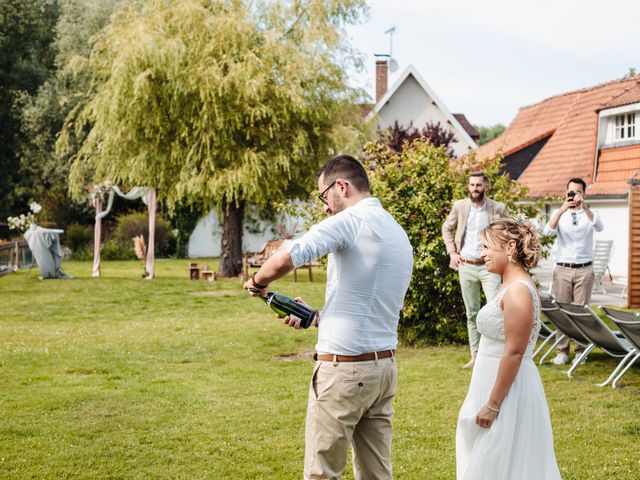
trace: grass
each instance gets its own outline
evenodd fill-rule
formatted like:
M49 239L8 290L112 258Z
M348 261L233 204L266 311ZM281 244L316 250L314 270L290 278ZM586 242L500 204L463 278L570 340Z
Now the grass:
M302 469L305 410L315 331L297 331L281 326L263 304L241 292L241 281L196 282L188 280L188 260L159 260L155 281L142 280L142 262L103 262L103 278L92 279L90 262L64 262L63 267L74 279L38 281L36 270L0 277L0 479L299 479ZM622 389L600 388L592 385L606 378L616 363L605 355L596 353L578 370L579 380L568 380L559 366L540 367L551 412L557 458L565 480L616 478L623 480L640 478L640 395L640 373L636 367L622 379ZM458 367L468 359L465 346L399 348L399 387L395 405L394 469L396 479L455 479L455 428L458 411L466 392L470 374ZM288 277L273 286L285 294L300 294L312 305L323 304L324 277L318 270L311 285L303 272L296 284Z

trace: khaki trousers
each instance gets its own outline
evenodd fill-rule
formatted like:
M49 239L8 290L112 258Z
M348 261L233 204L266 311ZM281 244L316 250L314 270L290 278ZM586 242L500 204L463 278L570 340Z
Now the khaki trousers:
M477 330L476 321L477 314L482 306L481 297L481 287L485 295L487 302L493 299L500 287L501 280L499 275L488 272L485 265L476 265L461 263L458 268L462 295L466 313L467 325L471 355L475 357L477 355L480 339L480 335Z
M348 446L352 446L354 476L356 480L392 480L391 452L393 404L397 383L397 367L394 356L376 361L354 362L316 362L310 386L306 423L304 480L328 479L335 480L341 479L346 465Z
M552 292L556 301L564 303L570 303L582 305L586 305L590 303L592 289L594 281L594 274L592 265L580 268L572 268L556 265L553 274L553 285ZM558 352L569 354L570 342L569 338L565 338L557 346ZM584 347L576 346L576 352L584 351ZM558 331L555 336L559 337L561 335Z

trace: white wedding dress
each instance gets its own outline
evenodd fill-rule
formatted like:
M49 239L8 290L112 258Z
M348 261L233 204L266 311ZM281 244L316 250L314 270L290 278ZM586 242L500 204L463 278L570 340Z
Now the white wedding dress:
M535 287L525 280L518 280L508 285L480 310L476 319L478 331L482 334L468 393L459 415L456 436L456 456L457 480L561 480L555 456L549 412L540 376L532 356L540 328L540 307ZM496 379L499 365L505 346L503 311L500 306L503 297L508 288L517 282L528 285L534 299L534 324L526 351L516 377L500 408L500 412L490 428L481 428L475 421L477 413L488 400Z

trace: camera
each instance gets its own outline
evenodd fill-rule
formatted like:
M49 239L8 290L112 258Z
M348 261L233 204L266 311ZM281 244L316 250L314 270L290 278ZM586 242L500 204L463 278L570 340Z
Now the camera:
M567 199L573 201L576 194L576 192L574 191L569 191L567 194Z

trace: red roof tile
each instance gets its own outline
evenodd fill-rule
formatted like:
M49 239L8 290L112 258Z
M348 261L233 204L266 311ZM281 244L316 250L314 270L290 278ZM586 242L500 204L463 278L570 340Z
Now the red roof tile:
M625 194L628 190L628 180L636 175L640 170L640 145L622 147L606 149L601 151L598 161L596 177L596 182L587 189L588 195L611 194Z
M640 102L640 80L638 82L631 86L625 91L621 93L606 104L601 107L601 109L605 109L617 107L631 104Z
M596 141L599 110L622 99L630 98L640 86L640 76L618 80L552 97L539 103L521 108L513 121L501 136L477 149L477 155L480 159L494 155L500 150L507 156L520 150L545 137L551 137L518 179L521 184L529 187L529 194L534 197L564 194L567 180L572 177L582 177L588 185L593 183L593 173L596 154ZM619 187L607 192L604 185L596 190L603 194L620 194Z

